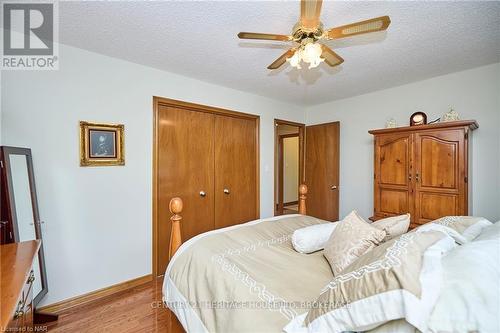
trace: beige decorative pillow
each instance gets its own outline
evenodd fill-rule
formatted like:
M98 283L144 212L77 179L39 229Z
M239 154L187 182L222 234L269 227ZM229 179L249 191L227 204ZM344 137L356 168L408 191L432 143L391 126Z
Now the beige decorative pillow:
M378 229L386 231L386 236L382 242L386 242L387 241L403 234L407 232L409 228L410 224L410 214L402 214L404 215L395 216L382 219L376 221L371 224L374 227Z
M355 261L361 256L375 247L384 239L386 235L385 231L373 227L359 216L356 211L353 211L341 221L340 221L325 245L324 254L331 266L334 275L338 274L345 268Z
M466 239L466 241L471 241L480 235L483 229L493 224L486 219L482 217L466 216L446 216L433 221L432 223L438 224L452 229L456 231ZM457 240L458 243L463 244L463 243Z
M284 328L285 332L323 332L338 333L348 331L367 331L393 320L403 319L419 331L428 332L427 324L440 295L443 270L441 262L443 255L454 249L456 245L452 238L441 232L433 231L420 232L418 231L404 234L375 248L357 260L332 279L325 287L316 302L317 306L312 307L306 315L296 317ZM391 332L402 332L396 329Z

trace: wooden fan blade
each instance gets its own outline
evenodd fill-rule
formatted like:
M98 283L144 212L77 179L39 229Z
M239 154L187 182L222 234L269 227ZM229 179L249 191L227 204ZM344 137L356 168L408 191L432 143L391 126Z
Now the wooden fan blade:
M339 65L344 62L344 59L341 57L331 49L329 47L322 44L322 52L321 57L325 59L325 61L329 66L333 67Z
M241 39L249 39L268 40L283 41L287 41L291 40L291 37L286 35L271 34L261 33L241 32L237 36Z
M325 36L329 39L337 39L356 35L361 34L374 32L379 31L386 30L391 22L389 16L383 16L355 23L333 28L325 32Z
M278 58L271 64L266 68L271 69L276 69L283 65L286 61L286 59L291 57L295 54L296 50L294 49L290 49L287 51Z
M322 0L301 0L301 11L300 22L302 26L308 29L315 29L319 26L320 22L320 16L322 4Z

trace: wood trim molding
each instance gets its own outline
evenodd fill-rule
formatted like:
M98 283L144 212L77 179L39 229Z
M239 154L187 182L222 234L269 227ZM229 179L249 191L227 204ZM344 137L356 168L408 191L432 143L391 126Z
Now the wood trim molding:
M74 297L58 302L41 307L36 309L42 312L59 313L70 309L79 306L90 303L125 290L127 290L135 287L149 282L153 279L151 274L127 281L126 281L104 288L88 293Z
M280 119L275 118L275 124L279 124L288 125L299 127L304 127L305 125L306 124L291 121Z
M299 133L295 133L293 134L284 134L279 136L281 140L282 139L295 137L299 137L300 136Z
M230 116L238 118L255 119L259 119L261 116L251 114L234 111L226 109L198 104L171 99L155 96L153 96L153 101L154 105L161 105L201 112L224 115L225 116Z
M256 142L256 212L257 218L260 218L260 116L216 107L192 103L163 97L153 96L153 159L152 196L153 200L152 209L153 224L152 229L153 234L152 238L152 276L157 277L163 275L163 272L158 272L158 202L158 138L158 128L159 110L160 106L167 106L194 111L246 119L254 120L256 124L255 138Z
M157 272L158 270L158 254L157 250L158 244L158 209L157 205L158 197L158 154L159 148L157 143L159 135L158 130L159 108L159 104L158 97L153 97L153 160L152 173L153 171L152 180L153 184L152 185L152 276L158 276Z
M381 129L371 130L367 132L375 135L381 134L392 133L397 133L411 131L420 131L430 129L435 129L455 127L467 127L473 130L478 128L479 126L476 120L459 120L461 121L456 121L442 122L430 124L413 126L409 126L392 128Z

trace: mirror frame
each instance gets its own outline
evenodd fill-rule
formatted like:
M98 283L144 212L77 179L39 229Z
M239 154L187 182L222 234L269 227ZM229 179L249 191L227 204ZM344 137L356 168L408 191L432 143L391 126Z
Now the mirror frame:
M1 147L2 177L4 181L4 187L6 186L5 200L7 204L7 217L11 225L11 230L13 235L10 239L10 242L20 242L19 231L16 210L13 188L12 173L10 161L10 155L21 155L25 156L29 180L32 208L32 210L36 239L42 240L38 254L38 259L40 267L41 282L42 288L38 295L34 295L33 303L35 307L48 292L48 285L44 258L44 254L41 225L41 222L39 214L35 182L32 159L31 149L27 148L23 148L5 146Z

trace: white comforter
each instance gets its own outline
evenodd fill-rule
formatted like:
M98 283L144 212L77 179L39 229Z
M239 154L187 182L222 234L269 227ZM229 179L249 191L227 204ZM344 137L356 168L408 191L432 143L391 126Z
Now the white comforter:
M485 229L481 235L473 241L458 247L449 253L443 260L444 282L440 296L431 317L429 324L431 332L469 332L473 331L486 332L500 332L500 221Z
M440 295L428 323L428 332L435 333L468 333L472 332L487 333L500 333L500 221L484 229L480 236L473 241L457 247L446 255L442 261L444 275ZM371 333L414 333L418 331L403 320L393 321L376 329Z

